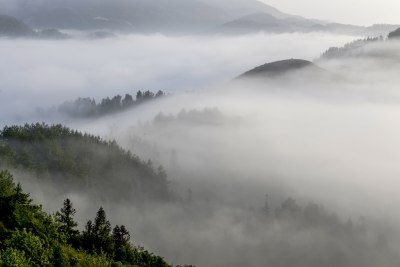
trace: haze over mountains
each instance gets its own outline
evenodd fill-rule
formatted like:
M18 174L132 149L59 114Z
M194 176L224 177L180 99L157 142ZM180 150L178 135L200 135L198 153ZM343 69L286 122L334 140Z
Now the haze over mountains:
M98 1L92 0L83 1L73 0L66 1L52 0L31 1L27 0L0 0L0 7L1 13L13 16L38 29L51 28L74 30L106 30L122 32L151 33L157 32L168 33L200 33L237 34L250 33L262 31L275 33L290 32L310 32L314 31L325 32L331 32L340 34L373 35L385 34L397 26L391 25L375 25L368 27L339 24L310 19L284 13L269 5L253 0L236 0L232 1L224 0L213 1L207 0L171 0L167 1L159 0L118 0L112 1L102 0Z
M253 0L0 0L0 36L0 78L0 212L0 236L0 266L53 266L107 266L176 267L180 264L193 264L198 267L400 267L400 224L398 178L400 171L400 94L399 90L400 30L386 33L396 25L351 26L291 15ZM34 220L38 212L50 220L59 221L52 215L66 200L70 199L76 208L75 226L60 236L44 229L43 220ZM27 196L10 206L10 201L24 195L14 179L43 209L30 206ZM63 31L72 37L61 41L42 35ZM66 228L50 223L56 232ZM105 234L99 235L99 225L105 226ZM97 259L108 264L92 263ZM130 241L126 229L133 234ZM15 264L18 259L27 265Z
M107 29L135 31L169 31L172 27L173 31L203 30L214 27L225 22L250 13L263 11L280 16L285 16L273 8L262 4L256 1L245 1L241 0L231 1L226 6L226 1L219 1L173 0L169 1L155 0L150 1L144 0L128 1L124 0L108 1L75 1L30 1L22 0L12 1L2 0L0 8L4 13L15 16L38 28L53 27L67 29L89 30L107 28Z

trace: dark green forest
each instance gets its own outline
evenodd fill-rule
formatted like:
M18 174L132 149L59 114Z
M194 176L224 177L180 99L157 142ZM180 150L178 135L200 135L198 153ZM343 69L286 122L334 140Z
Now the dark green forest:
M49 125L39 123L35 124L27 124L23 126L6 126L0 132L0 167L10 169L17 169L26 171L36 178L48 181L57 184L61 189L85 192L90 191L104 198L111 198L115 201L119 200L140 202L147 201L162 201L169 200L174 197L170 192L166 173L162 167L154 167L151 161L143 161L130 152L123 149L114 141L107 141L95 136L70 129L61 125ZM114 195L110 190L118 193Z
M0 171L0 266L14 267L35 266L52 266L56 267L79 266L132 266L155 267L170 267L162 258L151 253L141 247L132 245L130 234L124 225L112 227L104 209L100 207L93 221L88 221L83 231L76 230L78 225L74 220L75 210L71 201L66 198L60 211L53 215L46 214L40 205L33 204L29 194L24 193L20 184L15 184L12 174L7 171Z

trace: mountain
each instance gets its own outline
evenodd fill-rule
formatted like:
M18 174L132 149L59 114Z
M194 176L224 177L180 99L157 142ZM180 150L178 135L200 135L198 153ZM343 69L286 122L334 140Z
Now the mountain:
M0 132L0 168L18 169L30 173L33 178L45 180L56 185L65 192L72 191L81 191L93 197L97 197L128 200L142 201L161 200L165 201L173 197L169 190L166 174L162 167L155 169L150 161L143 161L136 156L118 146L114 141L105 141L98 137L77 132L61 125L48 125L38 123L30 125L5 127ZM109 188L114 188L114 193L109 192Z
M312 73L317 75L325 72L324 70L313 63L312 62L300 59L289 59L287 60L283 60L264 64L246 72L240 75L237 79L251 79L278 78L284 75L289 75L298 72L312 74Z
M374 57L386 57L388 56L394 59L396 58L391 55L387 55L382 47L379 50L373 49L374 50L366 49L365 50L366 46L374 44L377 45L383 45L393 40L398 40L400 37L400 27L388 33L387 38L383 36L375 37L370 37L362 39L358 39L348 43L341 47L331 47L327 50L321 54L319 60L342 59L357 58L373 56Z
M275 16L268 13L255 13L253 14L247 15L229 22L223 24L219 29L221 31L225 33L247 33L258 32L260 31L278 33L283 32L306 31L311 31L312 27L317 24L314 21L305 19L301 17L289 17L279 18Z
M61 266L65 267L74 266L138 266L173 267L165 262L163 258L133 245L130 240L130 234L124 225L112 227L104 209L100 207L93 222L89 220L81 233L78 229L78 224L75 220L74 216L76 212L70 199L66 199L60 211L53 215L44 212L41 205L34 204L29 194L23 192L21 185L15 183L13 175L8 171L0 169L0 226L0 241L1 245L0 256L0 265L24 267L33 266Z
M236 18L257 12L261 12L269 14L277 18L283 18L292 17L294 16L282 12L276 8L266 4L259 1L249 0L230 0L229 2L225 0L199 0L202 2L220 9L223 10L228 10Z
M20 20L14 17L6 15L0 15L0 37L8 37L17 38L24 37L46 39L65 39L70 37L68 35L61 32L56 29L47 29L35 31L31 26Z
M14 17L6 15L0 15L0 36L15 37L30 36L34 36L36 33L32 28L20 20Z
M45 0L41 1L19 0L10 1L6 0L0 0L0 9L6 13L22 19L39 28L53 28L85 30L104 29L139 31L143 32L150 31L202 31L238 17L255 12L259 10L273 14L284 18L285 14L273 8L254 0L219 0L215 1L207 0L115 0L88 0L84 1L74 0L65 1L61 0Z
M330 32L339 34L343 34L354 35L359 36L360 35L368 37L370 36L374 37L379 36L386 36L390 32L399 27L399 25L383 24L376 24L369 26L360 26L347 24L333 23L327 23L325 24L319 24L320 31Z
M385 35L389 32L398 27L398 25L394 25L378 24L367 27L361 26L327 22L304 18L299 16L277 16L269 12L259 12L247 15L222 24L216 31L222 33L235 34L239 34L259 32L282 33L283 32L330 32L338 34L360 35L369 36Z
M388 34L388 39L396 39L400 38L400 28L397 28L397 29L393 31Z
M0 10L4 13L21 19L36 28L49 28L98 31L111 31L149 33L159 32L166 33L186 33L197 34L201 33L236 34L251 33L260 31L277 33L298 31L302 32L323 31L344 34L373 36L387 33L398 27L394 25L373 25L368 27L340 24L305 18L285 13L273 7L255 0L108 0L43 0L39 1L23 0L0 0Z

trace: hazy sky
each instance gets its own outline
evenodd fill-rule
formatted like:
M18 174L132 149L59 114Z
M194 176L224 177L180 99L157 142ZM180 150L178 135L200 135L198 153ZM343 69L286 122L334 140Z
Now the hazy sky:
M310 0L259 0L273 6L287 13L301 15L307 17L328 20L345 23L360 24L390 23L395 24L400 24L400 19L398 15L398 11L400 7L400 1L396 0L338 0L332 1Z

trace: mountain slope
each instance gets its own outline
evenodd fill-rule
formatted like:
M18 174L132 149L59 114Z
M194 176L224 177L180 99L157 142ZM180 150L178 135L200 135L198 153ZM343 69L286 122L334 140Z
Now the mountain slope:
M32 28L23 22L14 17L5 15L0 15L0 36L20 37L25 36L34 36L36 33Z
M123 225L117 226L112 230L110 221L108 221L104 209L100 208L94 221L88 221L85 230L81 233L77 228L78 224L74 221L75 210L70 199L65 200L63 208L53 216L44 212L41 205L34 204L29 194L24 193L20 184L16 184L10 172L6 171L0 171L0 248L0 266L16 266L20 267L37 266L58 266L62 267L77 266L144 266L171 267L161 257L133 245L130 241L130 234Z
M266 78L273 78L278 77L284 75L291 74L298 71L302 71L313 72L319 74L325 71L313 63L309 61L298 59L289 59L285 60L268 63L257 67L242 74L237 79L242 79L255 78L259 79Z
M221 9L229 10L231 14L233 14L236 18L257 12L267 13L277 18L286 18L293 16L282 12L276 8L272 6L266 4L259 1L250 0L229 0L231 1L223 0L198 0L200 1L214 7Z
M166 200L171 199L166 174L162 168L154 169L150 161L146 162L119 147L115 142L104 141L98 137L74 131L61 125L50 126L38 123L30 125L5 127L0 133L0 167L25 171L37 178L56 184L66 192L71 191L82 191L94 197L140 201L147 200ZM110 188L114 188L111 193Z
M56 29L52 28L53 29L34 30L31 26L20 20L12 16L4 15L0 15L0 37L23 38L29 38L52 39L65 39L70 37L66 34L62 33Z
M272 13L266 12L258 12L252 14L246 15L225 23L216 29L217 32L235 34L240 33L269 32L273 33L292 32L329 32L338 34L359 35L371 36L384 35L390 31L397 28L397 25L373 25L368 27L353 25L349 25L337 23L331 23L309 19L298 16L276 16Z
M301 32L322 31L344 34L373 36L387 33L397 27L396 25L375 25L368 27L340 24L305 18L284 13L273 7L255 0L109 0L43 0L39 1L23 0L0 0L0 8L1 12L21 19L36 28L51 28L81 30L110 30L126 32L152 33L156 32L169 33L243 33L249 33L261 31L278 33L299 31Z
M207 0L118 0L88 0L84 1L72 0L67 1L57 0L30 1L26 0L15 0L11 3L5 0L0 0L0 6L4 12L22 19L39 28L56 27L54 28L83 30L104 29L139 31L145 32L150 31L202 31L212 28L239 17L258 12L267 13L279 18L286 18L290 16L270 6L254 0L219 0L215 1Z

